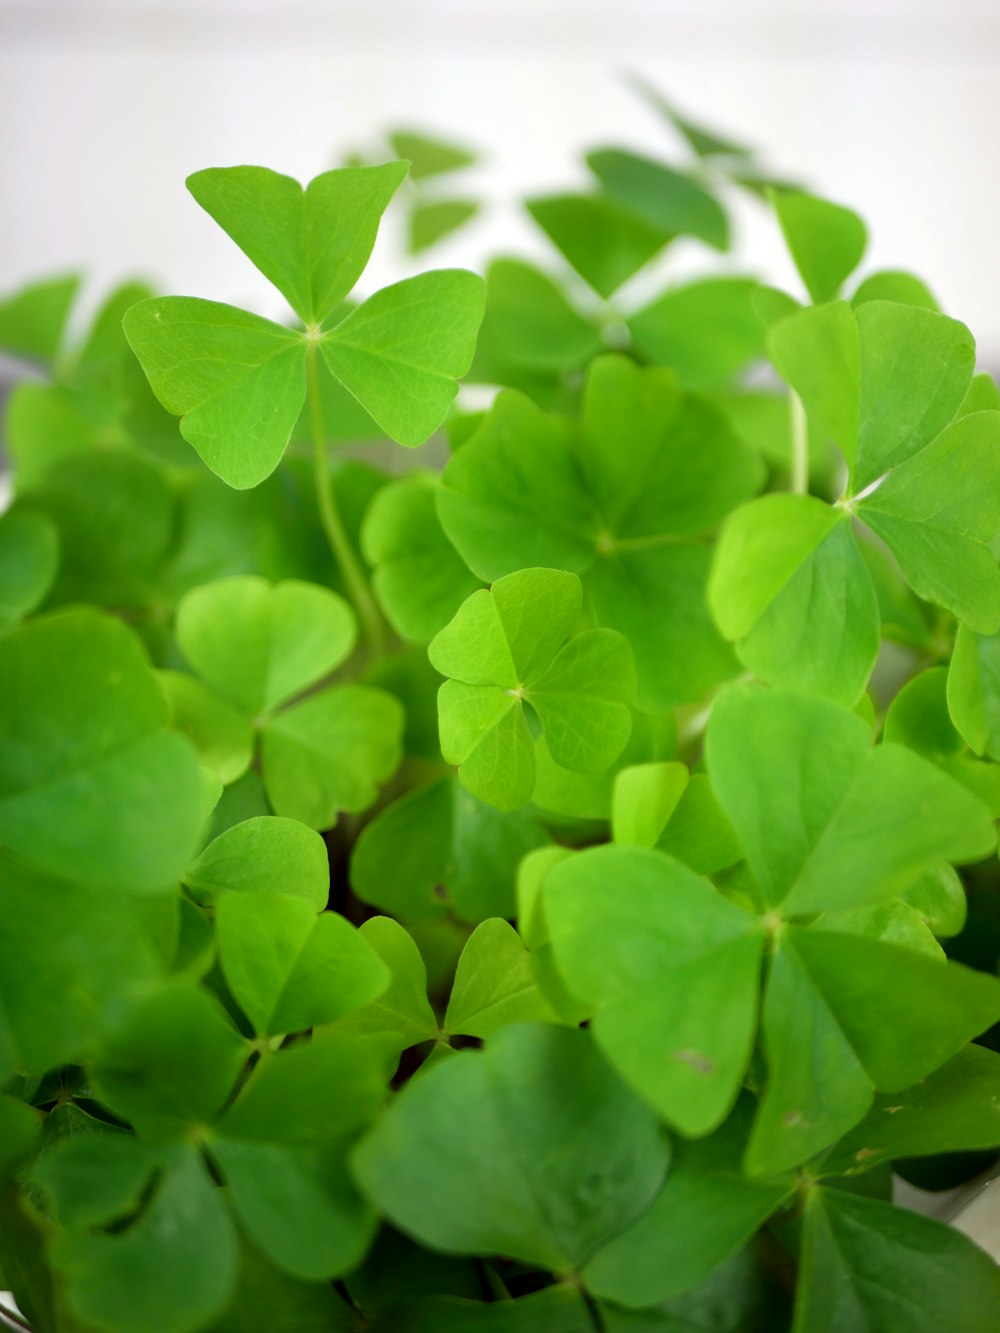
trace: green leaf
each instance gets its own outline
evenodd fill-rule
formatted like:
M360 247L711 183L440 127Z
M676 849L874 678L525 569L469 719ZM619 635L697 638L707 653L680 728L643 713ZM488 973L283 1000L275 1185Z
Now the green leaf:
M416 204L410 212L409 223L408 249L410 254L419 254L455 232L476 216L479 211L478 201L465 199L432 200Z
M432 473L418 473L389 482L374 498L365 515L361 538L364 555L373 567L373 588L393 628L408 642L426 643L451 619L460 605L481 583L468 569L440 527L435 500L437 481Z
M671 288L629 317L627 323L638 351L653 363L673 368L683 386L697 388L730 379L764 354L765 332L752 300L759 284L752 278L714 277Z
M490 1038L503 1028L519 1022L559 1022L558 1016L537 986L532 972L529 955L516 931L505 921L495 918L481 923L470 937L461 955L442 1028L445 1033Z
M391 438L410 447L423 443L441 424L458 390L455 381L467 372L472 360L477 332L483 316L485 298L483 280L468 271L453 269L425 273L380 290L327 332L319 343L321 354L332 374L351 392Z
M570 573L548 569L526 569L496 581L490 590L473 593L427 649L432 665L448 678L438 694L442 752L447 762L460 765L459 779L474 795L508 811L528 802L535 786L535 756L523 704L529 704L542 726L550 752L557 763L574 771L599 772L610 766L626 745L632 726L627 704L634 691L634 677L628 641L611 630L588 630L563 644L580 612L582 596L579 580Z
M250 1051L247 1042L237 1034L217 1001L205 990L187 981L176 981L121 1008L107 1029L94 1068L94 1081L100 1099L124 1118L154 1134L176 1135L185 1127L210 1121L225 1103Z
M491 262L487 272L485 328L497 349L508 362L546 371L561 371L580 366L601 350L603 344L599 331L570 305L563 293L544 272L520 260L500 258Z
M317 915L312 904L298 897L263 892L225 894L216 906L216 930L222 970L231 991L259 1035L294 1033L333 1021L369 1003L389 984L389 972L375 953L344 918L330 911Z
M964 747L960 736L951 722L946 699L947 667L935 667L916 673L898 692L887 710L883 726L883 740L905 745L928 758L944 758L958 754Z
M236 824L211 842L185 872L183 880L199 902L210 906L227 892L261 892L287 895L303 899L317 911L324 909L329 895L330 875L327 848L321 836L310 828L293 820L279 817L258 817Z
M393 152L401 159L408 160L412 180L421 180L429 177L453 172L475 164L477 160L477 154L468 148L414 130L400 129L390 133L387 137Z
M720 808L707 776L697 773L691 776L665 828L655 844L657 849L670 855L701 874L712 875L742 859L742 852L732 827Z
M304 190L295 180L262 167L244 166L203 170L187 178L187 187L195 199L233 239L257 268L275 285L304 323L321 325L354 287L370 256L382 214L407 172L407 163L397 162L380 166L337 169L314 178Z
M69 1299L82 1318L117 1333L193 1333L224 1308L233 1293L237 1269L238 1241L221 1196L195 1150L181 1144L172 1151L166 1171L145 1213L121 1234L96 1233L73 1235L57 1243L55 1263L69 1275Z
M350 1035L390 1035L399 1050L437 1038L439 1030L436 1017L427 997L427 969L416 943L403 927L389 917L378 916L367 919L359 928L359 934L375 951L389 970L390 978L388 987L370 1003L341 1019L331 1028L332 1032Z
M887 744L871 750L869 730L857 715L815 698L733 685L716 702L707 730L707 757L713 787L723 809L737 831L766 901L793 915L863 906L893 896L941 861L975 860L987 855L995 835L986 807L931 764L900 746ZM786 780L789 772L799 775L794 788Z
M709 602L720 629L735 642L742 663L759 678L780 687L797 688L851 707L863 692L875 663L880 641L876 593L843 513L807 495L771 494L737 510L727 520L717 545L709 589Z
M222 1315L207 1327L207 1333L244 1333L260 1325L275 1333L352 1333L355 1326L355 1312L330 1283L300 1282L270 1263L257 1248L250 1245L246 1237L241 1237L240 1262L233 1298Z
M461 920L478 921L493 915L514 916L514 877L522 856L548 843L549 835L534 815L522 810L501 815L490 805L477 799L452 778L445 778L401 796L366 825L354 846L350 871L352 889L364 901L412 921L439 915L449 906ZM400 861L399 846L407 847L406 859Z
M171 727L186 736L196 748L200 763L213 772L224 785L229 785L243 776L250 767L254 750L253 729L250 720L195 677L181 671L165 670L156 674L168 703Z
M262 759L265 788L274 813L298 820L316 829L332 828L340 812L358 813L376 801L379 785L388 780L398 766L404 721L403 708L391 694L372 687L352 684L332 687L311 696L268 719L262 730Z
M494 580L534 562L583 574L601 624L626 634L636 651L639 706L654 712L696 698L735 671L733 656L714 627L704 599L710 552L696 537L714 528L730 509L754 493L763 477L760 463L709 403L679 393L671 375L660 369L640 370L622 356L608 356L591 363L585 388L582 430L575 440L563 419L547 416L519 394L501 394L479 431L448 463L437 499L443 527L471 569L481 577ZM649 617L648 605L668 595L675 612L669 617Z
M957 872L949 866L938 866L927 872L904 891L900 899L914 908L937 937L945 938L959 934L965 924L967 908L964 886Z
M719 250L727 250L729 243L728 220L717 200L694 178L655 160L625 150L611 149L588 152L585 160L611 198L650 225L666 229L670 233L694 236Z
M233 1211L254 1241L271 1261L297 1278L314 1281L340 1276L358 1264L371 1242L378 1222L373 1212L358 1195L346 1173L343 1145L295 1145L255 1142L215 1137L210 1152L227 1182Z
M94 1133L61 1140L42 1154L32 1170L32 1180L43 1187L52 1200L60 1223L69 1230L86 1230L99 1224L113 1222L134 1213L140 1204L150 1176L157 1164L156 1155L143 1143L128 1133Z
M858 501L857 513L892 549L908 582L918 595L942 605L978 633L993 634L1000 625L1000 574L995 557L985 544L993 539L1000 527L1000 500L992 479L1000 436L1000 412L990 411L961 417L941 432L932 443L894 469L871 494Z
M91 884L132 891L155 891L175 880L192 853L201 822L201 798L196 755L186 739L165 732L167 706L138 638L124 624L86 608L56 613L29 623L0 642L0 841L47 871ZM59 663L72 664L72 671L55 669Z
M0 1164L0 1179L8 1176L33 1147L42 1123L41 1113L21 1100L0 1094Z
M157 583L171 543L175 513L173 498L160 468L134 453L108 448L73 454L54 462L31 492L31 503L45 513L58 529L61 562L49 602L59 603L88 601L112 607L143 607L157 599Z
M756 1021L754 1000L763 938L758 922L685 867L663 854L638 847L611 846L588 850L553 867L544 884L545 917L556 962L569 990L597 1011L592 1027L597 1043L622 1074L672 1125L690 1137L712 1132L732 1108L750 1056Z
M213 1128L212 1135L248 1142L305 1143L336 1139L367 1124L384 1101L385 1091L379 1060L372 1048L356 1040L326 1036L262 1055L233 1104L229 1106Z
M59 560L59 533L49 518L30 509L16 509L0 516L0 633L4 633L38 606L49 590L55 578Z
M32 1074L83 1058L92 1052L95 1030L109 1009L138 986L155 981L163 968L135 910L135 895L123 898L102 888L86 888L30 868L4 853L0 861L0 1079L6 1079L14 1065Z
M851 303L854 309L869 301L877 300L921 307L933 311L939 311L940 307L929 289L920 278L908 272L900 270L881 270L871 274L860 283L851 298Z
M607 299L655 256L671 238L671 232L659 223L653 223L623 207L613 199L598 195L561 194L528 199L525 204L527 211L578 274L602 297Z
M814 303L819 304L835 298L845 280L861 261L867 245L867 230L862 219L851 210L804 192L775 191L772 197L778 220L796 266Z
M723 1126L710 1138L696 1143L678 1142L664 1188L644 1214L589 1261L582 1276L587 1289L599 1297L617 1301L626 1306L648 1306L668 1301L694 1288L752 1236L792 1192L791 1182L750 1179L743 1174L741 1159L748 1126L747 1108L739 1105Z
M839 1142L822 1164L823 1174L848 1175L864 1172L890 1160L1000 1146L1000 1056L985 1047L969 1044L939 1068L908 1089L878 1096L869 1114Z
M650 82L638 74L629 73L626 80L629 87L678 131L694 153L700 158L722 157L753 158L754 150L728 136L693 121L683 114Z
M773 959L764 1005L763 1030L769 1075L747 1156L748 1170L767 1174L786 1170L822 1150L851 1129L870 1108L874 1088L890 1092L903 1089L934 1070L1000 1016L1000 985L993 977L863 936L789 927ZM804 1050L813 1052L808 1063L801 1058Z
M655 762L623 768L616 776L613 792L612 817L612 839L614 843L651 848L655 846L677 807L689 780L688 770L683 764L675 762Z
M164 297L142 301L130 309L123 320L126 336L158 400L168 411L181 417L180 432L212 471L235 489L246 489L257 485L273 472L283 454L306 396L306 344L300 334L231 306L189 297Z
M767 340L768 351L775 368L800 397L809 413L840 448L850 467L855 466L860 412L861 351L857 322L848 305L841 301L790 313L771 327Z
M269 713L328 674L349 656L356 638L356 623L348 604L337 594L313 584L290 580L273 584L257 576L227 578L190 591L182 600L177 617L178 642L188 661L223 697L253 718Z
M644 1210L662 1183L668 1153L652 1115L617 1078L583 1031L538 1025L514 1026L496 1035L484 1052L460 1052L411 1083L353 1154L353 1169L363 1189L396 1225L433 1247L460 1253L503 1254L559 1271L580 1263Z
M882 1333L990 1333L1000 1295L1000 1275L992 1259L960 1233L936 1221L882 1202L835 1190L818 1188L811 1191L806 1207L795 1333L853 1333L876 1328Z
M15 354L47 362L54 362L59 354L67 321L81 284L79 274L67 274L31 283L0 300L0 347Z
M958 629L947 678L947 704L951 719L963 739L977 754L1000 760L1000 634L982 635L963 625Z

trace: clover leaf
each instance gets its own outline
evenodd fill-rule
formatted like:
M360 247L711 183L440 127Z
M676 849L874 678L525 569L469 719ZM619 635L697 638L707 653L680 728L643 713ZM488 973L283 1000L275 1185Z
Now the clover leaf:
M540 725L552 758L563 767L588 774L605 770L624 748L632 727L627 705L634 691L634 672L629 647L623 636L609 630L587 630L568 640L582 608L582 588L576 576L559 570L528 569L495 581L491 589L472 594L427 650L433 667L449 678L439 692L441 744L445 761L459 765L459 779L474 795L504 810L514 810L530 801L535 786L536 759L524 705L529 704Z
M395 440L418 445L440 424L456 392L454 380L468 369L482 312L482 281L459 269L424 274L387 287L345 315L340 308L370 257L381 215L407 172L405 162L334 170L317 177L304 189L290 178L260 167L209 168L188 178L190 192L283 295L305 328L294 331L231 306L188 297L153 298L131 307L125 318L125 333L159 401L181 419L181 432L216 474L238 489L256 486L277 467L301 411L317 350L328 370Z
M993 1260L962 1234L937 1221L877 1200L826 1188L812 1189L806 1204L802 1246L802 1267L794 1327L795 1333L830 1333L854 1326L876 1327L888 1333L930 1333L948 1327L987 1333L1000 1295L1000 1275Z
M479 799L453 778L447 777L409 792L379 812L363 829L353 849L350 871L351 887L363 901L412 921L440 915L449 907L461 920L478 921L491 916L514 915L514 886L518 864L525 854L548 843L550 837L536 816L526 809L500 814L494 806ZM398 848L404 841L410 852L404 865L399 863Z
M932 764L903 747L890 743L873 748L869 730L860 718L822 700L746 686L730 686L715 704L707 733L707 757L712 784L724 812L737 832L765 902L792 915L862 906L896 895L939 862L977 860L989 854L996 836L988 810L979 801ZM790 771L799 775L794 786L786 780Z
M385 691L361 684L334 685L297 699L344 661L355 643L355 617L339 595L319 586L291 580L272 585L257 576L237 576L194 589L182 599L177 616L177 641L192 667L252 726L258 740L263 781L273 812L321 829L333 826L340 811L360 811L374 802L379 784L391 775L399 760L403 720L401 705Z
M616 1077L584 1032L541 1025L518 1025L497 1033L484 1052L460 1052L410 1084L355 1151L351 1165L363 1189L396 1224L435 1248L470 1254L504 1253L560 1271L575 1266L644 1210L662 1183L669 1154L652 1115ZM503 1146L513 1138L518 1142L517 1156L511 1159ZM584 1161L590 1187L579 1190Z
M141 642L125 624L86 607L56 612L28 623L0 641L0 842L44 870L83 883L134 892L154 892L174 882L192 853L202 820L202 796L194 749L185 738L167 732L168 709ZM62 662L69 669L54 672L51 664Z
M734 507L755 493L763 476L759 462L707 400L679 392L669 371L639 368L622 356L606 356L595 360L588 371L580 426L544 413L517 393L501 394L480 429L447 464L437 499L442 526L473 572L488 581L535 563L580 574L600 624L623 632L632 644L638 669L638 705L653 712L698 697L734 672L733 657L712 623L704 597L711 555L703 539ZM649 617L649 600L670 595L671 616Z

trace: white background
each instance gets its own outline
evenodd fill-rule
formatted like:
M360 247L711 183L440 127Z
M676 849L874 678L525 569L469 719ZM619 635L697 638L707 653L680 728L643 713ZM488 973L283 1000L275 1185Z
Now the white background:
M630 65L658 83L688 112L765 148L773 165L864 213L874 236L868 265L909 266L926 277L948 311L967 320L979 338L984 361L1000 365L1000 154L1000 0L546 0L0 0L0 291L48 270L83 265L100 285L127 273L147 274L166 290L250 303L266 313L279 312L265 284L186 194L183 176L203 166L255 161L306 178L335 163L339 152L401 122L452 133L486 149L489 161L468 184L498 202L486 221L429 255L424 264L477 263L498 249L544 256L547 245L512 205L520 193L582 184L581 148L612 141L671 154L678 146L654 115L623 87L618 75ZM771 221L752 204L743 210L736 264L790 281ZM406 271L390 235L379 245L373 282ZM712 254L693 249L670 262L683 271L712 265Z

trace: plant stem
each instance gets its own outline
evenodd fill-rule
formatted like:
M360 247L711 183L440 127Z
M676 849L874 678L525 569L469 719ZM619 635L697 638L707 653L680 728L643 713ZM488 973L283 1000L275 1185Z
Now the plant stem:
M358 616L364 636L373 654L377 655L382 651L384 640L383 622L363 571L347 536L334 496L328 463L327 440L321 406L316 345L311 345L308 352L307 369L314 452L314 479L321 522L330 547Z
M800 397L794 390L790 390L789 404L790 420L791 458L790 490L797 494L808 494L809 473L808 424L804 406Z

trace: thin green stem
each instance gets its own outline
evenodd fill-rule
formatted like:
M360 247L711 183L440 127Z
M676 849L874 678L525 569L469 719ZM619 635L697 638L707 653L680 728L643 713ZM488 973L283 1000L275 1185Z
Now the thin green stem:
M791 460L790 491L799 494L808 494L809 485L808 423L804 406L800 397L794 390L790 390L789 404L790 420Z
M320 395L317 350L316 345L310 345L308 357L308 385L314 449L314 477L320 518L327 540L345 583L348 594L357 612L363 634L372 653L378 656L384 645L384 625L365 575L347 536L335 499L330 476L327 442Z

